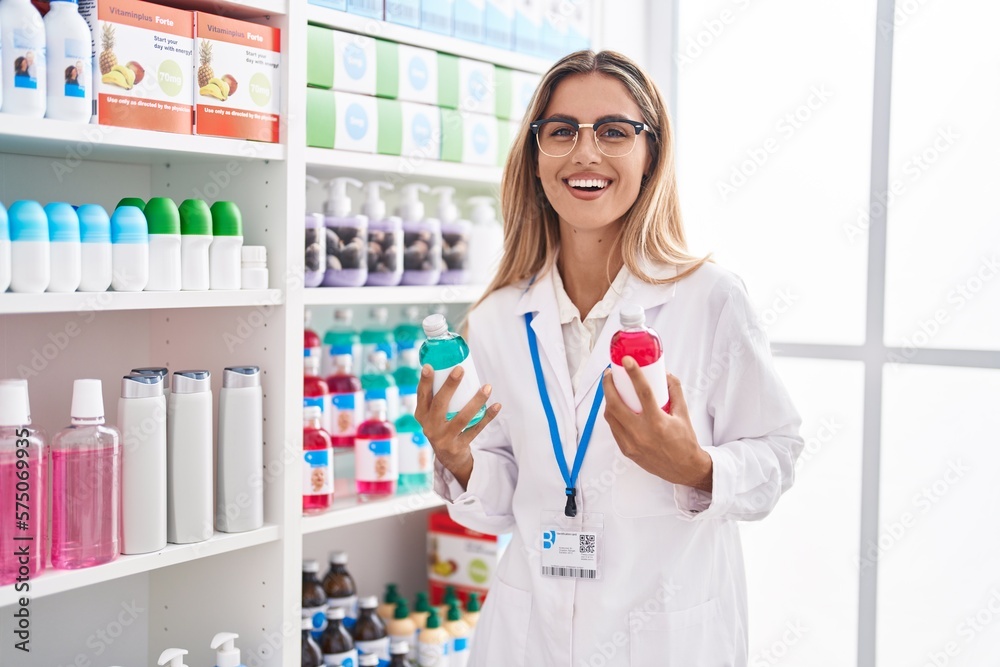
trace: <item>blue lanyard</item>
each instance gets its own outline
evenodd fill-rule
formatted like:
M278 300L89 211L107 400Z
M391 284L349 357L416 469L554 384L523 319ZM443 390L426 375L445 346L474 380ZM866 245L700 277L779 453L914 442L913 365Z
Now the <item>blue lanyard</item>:
M538 352L537 339L531 327L532 313L525 313L526 328L536 381L548 424L550 436L557 462L566 485L566 499L565 514L569 517L577 516L576 495L576 485L579 473L590 442L597 414L604 397L603 383L599 382L592 407L577 449L572 471L568 468L557 423L547 390Z

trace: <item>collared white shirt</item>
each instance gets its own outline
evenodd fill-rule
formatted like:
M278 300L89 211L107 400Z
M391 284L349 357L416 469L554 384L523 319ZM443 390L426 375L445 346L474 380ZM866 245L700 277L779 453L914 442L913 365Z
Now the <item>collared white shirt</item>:
M629 275L627 269L623 266L602 299L590 311L585 319L581 322L579 310L567 293L557 267L553 266L551 270L566 354L574 394L578 392L585 363L589 357L608 317L619 300Z

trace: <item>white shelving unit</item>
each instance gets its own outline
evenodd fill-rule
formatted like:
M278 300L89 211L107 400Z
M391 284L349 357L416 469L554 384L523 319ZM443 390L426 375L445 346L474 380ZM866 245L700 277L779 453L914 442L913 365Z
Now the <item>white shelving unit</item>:
M173 645L189 650L187 664L215 664L208 642L218 630L237 631L245 665L293 667L299 663L302 557L325 558L327 549L347 548L359 587L372 593L391 577L408 593L426 584L424 529L428 512L442 505L433 493L362 503L350 495L339 495L330 513L301 517L302 338L304 310L312 308L328 316L332 306L447 304L454 319L483 293L483 286L334 289L304 289L302 282L305 214L321 208L323 189L305 187L307 171L320 177L351 173L360 177L456 185L459 196L498 193L501 169L440 162L404 162L394 157L305 148L306 34L309 21L534 72L546 70L542 60L308 5L304 0L160 0L165 4L253 20L282 29L281 144L270 144L0 116L0 200L6 204L19 199L97 203L110 210L124 196L235 201L243 211L245 243L268 247L269 289L227 292L24 294L0 294L0 377L28 377L33 421L51 434L68 422L72 379L95 376L103 381L107 422L116 423L120 377L136 366L211 369L216 396L224 366L260 364L263 376L265 528L245 534L218 534L202 544L172 545L157 553L124 557L105 565L78 571L44 571L26 592L0 586L0 666L81 665L100 667L155 664L160 651ZM20 597L31 598L31 654L13 650L14 607Z

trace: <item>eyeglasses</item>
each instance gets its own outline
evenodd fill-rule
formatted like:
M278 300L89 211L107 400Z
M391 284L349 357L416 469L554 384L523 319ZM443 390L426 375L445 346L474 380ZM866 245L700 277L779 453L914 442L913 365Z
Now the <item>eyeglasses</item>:
M580 128L590 128L594 131L597 147L606 157L623 157L631 153L637 142L637 137L644 130L650 133L651 129L645 123L622 118L610 118L601 120L596 123L581 123L563 118L548 118L535 121L530 124L531 131L535 136L540 151L550 157L563 157L572 152L576 145Z

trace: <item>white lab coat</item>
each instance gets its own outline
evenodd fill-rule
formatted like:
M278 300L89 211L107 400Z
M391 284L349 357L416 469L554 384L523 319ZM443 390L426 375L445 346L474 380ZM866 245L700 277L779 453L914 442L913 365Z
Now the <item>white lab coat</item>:
M590 357L577 395L573 393L551 274L540 275L533 285L509 286L494 293L469 315L469 341L481 380L493 386L492 400L504 404L500 415L473 441L474 468L466 491L437 463L435 489L447 502L451 517L469 528L491 534L513 532L513 539L498 567L476 631L470 667L745 667L748 659L746 581L737 521L763 519L793 482L795 461L802 449L800 419L773 366L769 344L754 315L745 287L737 275L708 263L689 277L669 285L651 285L630 275L619 302L609 316ZM675 485L646 472L621 454L601 410L578 481L578 511L604 514L604 546L600 580L543 578L540 571L541 512L564 509L565 494L533 372L523 315L531 311L546 381L570 467L608 357L611 337L620 327L619 313L622 302L634 302L646 308L646 322L662 337L667 370L680 378L697 438L713 459L713 494ZM662 277L677 275L675 267L658 267L653 274Z

